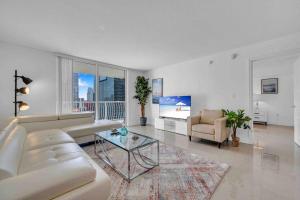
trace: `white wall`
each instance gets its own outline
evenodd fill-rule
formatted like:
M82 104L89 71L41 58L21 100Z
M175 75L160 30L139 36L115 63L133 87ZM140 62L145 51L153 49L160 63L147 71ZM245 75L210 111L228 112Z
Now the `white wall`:
M133 70L129 70L128 72L127 70L127 84L126 86L127 90L127 94L126 98L127 102L127 119L126 119L128 127L129 126L133 125L137 125L139 124L140 116L140 105L139 105L137 100L132 97L135 95L135 90L134 86L136 81L136 77L139 76L143 76L145 72Z
M294 118L294 142L300 146L300 57L294 64L294 72L293 70L294 76L294 103L295 107Z
M56 107L57 101L57 72L56 56L51 52L43 51L21 46L0 42L0 73L1 77L0 82L0 89L1 93L0 104L0 120L14 116L14 106L12 102L14 101L14 81L13 77L15 68L23 75L29 77L34 80L29 86L31 90L30 95L24 95L19 97L19 100L23 100L30 105L30 109L26 111L21 111L18 115L41 114L53 114L57 113ZM127 106L127 120L129 125L139 124L139 112L137 103L133 100L134 90L134 84L136 76L144 74L142 71L131 70L127 70L127 97L128 101ZM22 80L18 80L19 88L22 84Z
M19 74L29 77L34 81L29 86L30 90L31 90L29 95L23 95L18 97L18 100L23 100L30 105L30 109L26 111L22 111L19 115L38 114L52 114L56 113L56 60L55 56L48 52L33 49L5 43L0 43L0 72L1 76L0 83L1 98L0 107L0 119L13 116L14 114L14 106L12 102L14 101L14 70L17 69ZM20 87L25 84L19 79L18 86Z
M259 61L253 63L253 90L254 94L260 94L261 92L261 79L272 78L278 78L278 94L261 94L261 102L259 103L259 107L261 111L266 111L268 116L268 124L282 125L289 126L293 126L294 122L294 111L293 106L294 102L293 81L293 65L297 57L283 57L281 58L275 58Z
M216 109L221 108L236 109L241 108L249 112L250 98L249 84L250 80L249 59L266 56L271 54L275 54L284 51L288 51L292 49L296 49L300 47L300 33L293 35L241 48L222 52L218 54L205 57L152 70L146 73L149 78L163 78L164 86L163 90L165 96L170 95L192 95L192 115L198 113L201 109L206 108ZM155 117L158 117L159 111L158 105L153 104L149 104L150 113L149 115L152 124ZM234 53L238 53L238 57L232 60L231 55ZM214 61L213 64L209 64L210 59Z

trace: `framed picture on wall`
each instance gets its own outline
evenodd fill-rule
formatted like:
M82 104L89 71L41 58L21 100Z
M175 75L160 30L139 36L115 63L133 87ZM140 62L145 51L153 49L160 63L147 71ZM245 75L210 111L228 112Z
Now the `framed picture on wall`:
M157 78L159 79L152 79L152 103L155 104L159 104L159 99L162 95L163 97L163 79L161 78Z
M266 79L262 79L261 82L261 94L278 94L278 78L270 78Z

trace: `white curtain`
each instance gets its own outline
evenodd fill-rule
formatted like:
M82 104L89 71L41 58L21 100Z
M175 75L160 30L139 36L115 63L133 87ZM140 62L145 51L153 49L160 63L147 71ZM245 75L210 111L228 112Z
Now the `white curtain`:
M61 107L60 112L63 113L71 113L72 111L72 97L73 99L72 90L72 86L73 66L73 60L66 58L64 58L60 57L60 67L59 65L61 88L61 104L60 102Z

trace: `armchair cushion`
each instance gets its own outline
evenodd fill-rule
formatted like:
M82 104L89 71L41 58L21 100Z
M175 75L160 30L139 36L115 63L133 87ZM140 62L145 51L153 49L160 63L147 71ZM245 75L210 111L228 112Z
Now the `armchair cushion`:
M204 109L201 113L201 118L200 123L205 124L207 124L214 125L214 121L219 118L222 118L224 115L222 110L210 110Z
M209 134L214 135L215 133L214 125L206 124L195 124L197 125L192 125L192 131L198 132L201 133Z

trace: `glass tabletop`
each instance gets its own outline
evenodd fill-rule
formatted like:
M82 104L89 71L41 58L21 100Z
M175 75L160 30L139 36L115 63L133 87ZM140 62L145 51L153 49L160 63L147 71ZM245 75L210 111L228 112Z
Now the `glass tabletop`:
M96 135L105 140L125 150L129 151L139 147L145 146L152 143L157 142L157 140L149 137L138 134L128 130L128 134L126 136L122 136L119 134L111 134L113 133L109 130L110 131L104 131L95 133ZM119 128L118 131L120 132Z

